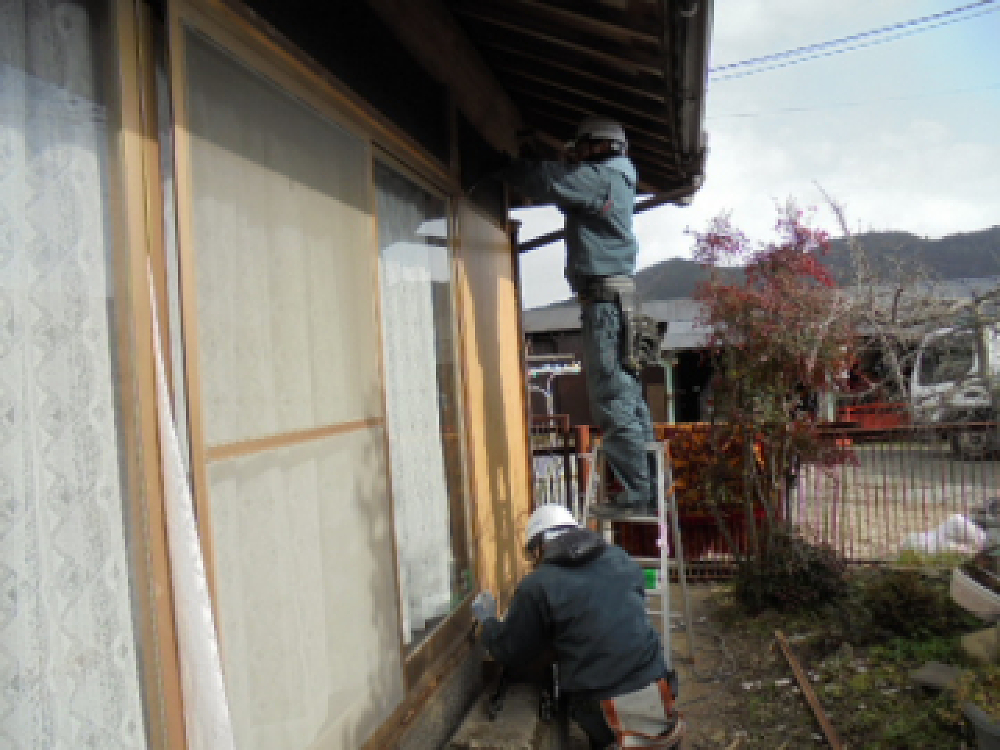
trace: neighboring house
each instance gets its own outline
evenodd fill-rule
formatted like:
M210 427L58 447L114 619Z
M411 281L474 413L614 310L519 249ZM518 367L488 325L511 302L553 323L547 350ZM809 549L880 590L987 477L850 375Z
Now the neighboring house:
M884 393L873 393L867 399L850 395L853 388L864 389L859 383L890 382L891 372L884 359L884 346L893 345L903 356L908 370L903 375L908 378L914 354L924 334L969 314L968 302L998 288L999 278L991 277L909 282L905 285L845 286L844 293L853 304L878 313L860 318L885 321L879 326L863 323L857 328L859 361L850 373L835 373L844 408L886 399ZM661 335L661 351L664 367L648 367L642 374L644 393L655 422L668 423L706 421L710 418L711 381L710 328L703 323L704 314L702 304L692 299L648 300L643 309L657 321ZM581 355L579 305L572 300L522 311L523 326L531 355L564 354ZM552 402L556 413L569 414L571 425L592 425L586 393L584 374L564 375L552 381ZM834 399L823 400L823 414L826 419L836 418ZM532 414L545 414L545 406L537 395L531 395ZM896 386L902 394L908 390L907 382Z
M624 120L647 200L685 200L701 183L710 0L603 1L379 0L345 3L262 0L10 0L0 22L0 498L0 677L0 747L216 748L229 721L239 750L438 747L480 687L480 653L469 644L471 594L486 586L506 600L524 569L519 529L531 508L525 374L514 242L503 187L482 177L498 150L515 151L519 129L530 127L555 144L588 112ZM182 536L191 492L198 535ZM222 699L211 615L217 635L227 704ZM165 361L165 377L156 378L156 351Z
M669 423L700 421L707 416L705 400L712 370L709 355L709 330L700 321L702 306L692 299L648 300L644 305L644 311L656 320L661 334L661 350L664 367L646 367L641 376L644 394L654 422ZM539 355L550 354L571 354L581 357L579 305L575 302L564 302L523 311L522 319L530 353ZM585 374L560 376L552 382L554 412L568 414L572 425L593 425L586 393ZM544 405L534 393L531 398L532 414L544 414Z

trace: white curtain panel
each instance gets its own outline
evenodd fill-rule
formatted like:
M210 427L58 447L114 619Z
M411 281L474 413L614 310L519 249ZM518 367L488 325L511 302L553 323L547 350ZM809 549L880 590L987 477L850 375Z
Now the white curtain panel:
M110 242L105 205L106 124L93 72L102 68L94 47L92 3L3 0L0 4L0 587L0 748L138 748L146 745L131 609L114 383L115 336L111 317Z
M427 621L449 612L451 596L450 573L452 555L449 528L448 494L442 445L432 284L435 255L446 253L446 249L423 241L417 231L436 217L427 215L422 206L428 202L419 188L385 172L380 172L378 211L387 420L404 626L404 641L409 644L415 631L423 629Z
M172 411L171 399L167 386L158 324L156 296L150 274L150 295L152 300L158 422L172 588L174 595L185 724L188 750L233 750L235 745L202 549L195 521L193 499Z

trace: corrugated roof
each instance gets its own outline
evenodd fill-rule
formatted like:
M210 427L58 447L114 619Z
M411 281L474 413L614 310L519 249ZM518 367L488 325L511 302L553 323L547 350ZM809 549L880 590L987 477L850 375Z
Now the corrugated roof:
M661 350L672 351L704 349L709 346L712 328L708 326L695 321L674 321L667 324L667 329L661 339Z
M522 311L522 326L525 334L566 331L574 331L580 329L580 311L579 304L575 302L564 302L539 308Z
M525 333L533 333L580 330L580 307L576 301L566 301L543 307L522 311L522 323ZM694 322L699 319L703 308L702 303L689 299L647 301L642 310L659 323L670 324L680 321Z
M967 302L1000 288L1000 277L958 279L915 283L905 286L903 294L896 296L900 286L886 285L845 287L841 292L850 299L859 300L867 298L876 306L886 308L894 304L905 313L907 309L934 309L938 315L952 314L957 321L968 315L968 308L956 306L956 302ZM662 346L664 350L698 349L706 346L710 328L702 324L704 305L699 301L687 298L669 300L652 300L644 303L643 311L665 327ZM580 329L579 306L575 301L566 301L543 307L522 311L522 325L526 334L552 332L572 332ZM987 307L990 313L995 313L998 303L993 301Z

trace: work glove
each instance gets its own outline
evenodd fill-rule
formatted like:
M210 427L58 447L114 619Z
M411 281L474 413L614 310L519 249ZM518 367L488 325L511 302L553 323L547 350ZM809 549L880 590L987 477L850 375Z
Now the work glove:
M480 623L490 618L496 618L497 612L497 606L496 601L492 593L488 590L484 590L475 597L471 606L472 616Z

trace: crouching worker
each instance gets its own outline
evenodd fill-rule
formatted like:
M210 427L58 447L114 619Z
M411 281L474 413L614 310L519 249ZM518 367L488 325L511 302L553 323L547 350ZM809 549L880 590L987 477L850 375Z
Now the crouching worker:
M591 748L677 748L685 728L673 705L677 676L667 669L662 644L645 611L645 591L642 571L623 549L606 542L598 533L580 527L566 508L556 505L542 505L531 515L525 532L526 552L535 568L519 583L503 620L496 617L496 603L490 591L480 593L472 605L473 614L480 626L480 640L494 659L506 668L530 662L548 648L556 657L560 692L567 699L570 717L588 735Z

